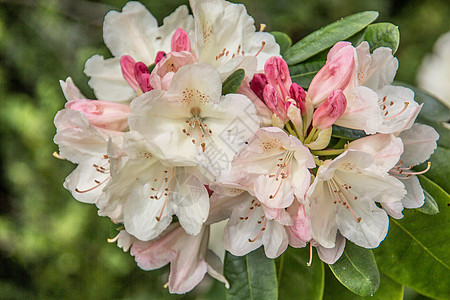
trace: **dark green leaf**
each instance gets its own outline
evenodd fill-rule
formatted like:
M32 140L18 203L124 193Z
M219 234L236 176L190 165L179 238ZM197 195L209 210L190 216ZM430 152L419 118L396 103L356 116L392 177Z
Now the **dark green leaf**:
M444 199L444 202L450 203L450 195L447 193L439 186L431 180L426 177L422 175L418 175L419 180L422 187L424 191L425 197L425 201L424 205L420 208L417 209L423 213L430 214L437 214L439 211L439 207L434 198Z
M403 300L403 286L394 281L387 276L381 273L380 276L380 285L379 289L375 292L373 296L369 296L365 297L359 296L351 292L342 285L334 276L330 270L326 270L325 283L325 287L324 300L333 300L337 299L354 300L361 300L365 299L376 300Z
M317 255L314 253L311 267L306 266L309 259L309 247L300 249L297 249L289 247L277 262L278 270L279 298L282 299L293 299L318 300L322 299L324 287L324 265Z
M290 72L292 80L304 88L308 88L312 80L317 73L325 64L327 55L327 50L320 53L299 64L289 67Z
M294 65L299 63L332 46L338 42L344 40L358 32L374 21L378 16L378 12L372 11L366 11L343 18L312 33L302 39L287 50L284 56L284 58L289 65Z
M270 33L275 37L276 42L278 43L280 47L280 52L282 56L286 50L292 45L292 41L291 39L286 33L274 31Z
M352 129L335 125L333 125L332 134L333 137L341 138L349 140L353 140L361 138L367 136L365 132L361 130Z
M371 296L376 292L380 284L380 276L374 256L371 250L366 249L359 247L348 241L347 242L344 252L340 258L334 264L329 266L336 278L346 287L352 292L361 296Z
M397 50L399 45L400 39L400 34L397 26L393 24L389 23L375 23L377 24L372 24L367 27L365 31L363 39L369 43L371 53L377 48L382 47L389 47L392 51L393 55Z
M243 69L239 69L235 71L227 78L226 78L222 85L222 95L225 95L231 93L236 93L241 85L245 76L245 72Z
M450 209L445 199L435 198L441 210L437 215L427 215L415 210L403 210L404 218L400 220L391 219L388 235L379 248L375 249L374 251L380 270L394 280L415 290L429 297L447 299L450 294L450 244L449 240L450 232Z
M239 257L226 252L224 270L225 276L230 284L230 289L227 290L227 299L237 300L250 299L248 300L271 299L277 299L278 291L275 264L274 260L267 258L262 247L260 247L247 255Z

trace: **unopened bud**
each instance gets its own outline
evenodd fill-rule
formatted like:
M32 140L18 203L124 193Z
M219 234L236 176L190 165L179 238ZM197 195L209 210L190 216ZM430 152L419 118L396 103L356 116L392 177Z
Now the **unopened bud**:
M149 79L150 73L147 66L143 63L139 62L135 64L134 73L136 79L140 89L143 93L144 93L153 89L152 88L149 83Z
M155 63L154 61L155 67L166 55L167 54L163 51L158 51L155 58Z
M139 91L139 86L135 77L134 73L135 65L135 61L131 56L127 55L123 55L120 60L120 64L122 73L122 75L125 80L135 91Z
M340 118L345 111L347 103L345 96L342 90L334 90L328 97L323 104L318 107L315 111L313 115L313 127L317 128L322 130L328 128L336 122L336 120Z
M258 98L263 99L264 99L263 94L264 89L267 84L267 80L265 75L260 73L254 75L252 81L251 79L250 86L251 90L255 93Z
M273 56L266 61L264 69L267 80L268 83L275 87L282 98L287 98L289 89L292 83L290 76L289 69L287 63L280 57Z
M171 42L171 51L176 52L186 51L190 51L191 49L190 40L188 35L186 31L181 28L178 28L172 37Z
M306 108L305 104L306 98L306 93L303 88L296 83L292 83L289 91L290 95L290 98L294 100L295 101L297 106L300 110L301 111L301 115L305 115L306 113Z
M266 104L269 108L277 117L281 119L282 119L284 123L287 119L286 111L284 107L284 103L273 86L269 84L267 84L264 89L263 94L264 100Z

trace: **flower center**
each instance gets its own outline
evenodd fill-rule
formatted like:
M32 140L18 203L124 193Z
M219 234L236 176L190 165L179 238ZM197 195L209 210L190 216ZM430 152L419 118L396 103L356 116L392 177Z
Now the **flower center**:
M192 117L184 122L188 125L188 129L182 129L182 132L188 137L192 138L191 140L193 144L201 146L204 153L205 147L206 145L204 140L206 136L212 136L212 130L208 128L207 124L202 121L204 120L200 117L201 109L198 107L193 107L191 110Z

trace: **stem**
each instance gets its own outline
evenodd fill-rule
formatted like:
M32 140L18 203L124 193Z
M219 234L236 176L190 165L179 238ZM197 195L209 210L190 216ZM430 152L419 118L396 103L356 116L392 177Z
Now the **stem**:
M313 151L312 149L311 153L315 155L321 156L325 156L338 155L344 152L347 149L331 149L329 150L323 150Z
M341 138L333 147L334 149L338 149L344 147L345 145L348 141L349 140L343 139Z
M313 137L317 130L317 128L313 127L311 131L304 142L304 144L306 144L310 143Z
M298 137L298 136L294 130L292 128L289 123L288 121L285 125L286 128L290 134L296 137Z
M277 280L278 282L278 286L280 286L282 274L284 262L284 258L285 254L284 252L280 257L280 263L278 272L278 276Z

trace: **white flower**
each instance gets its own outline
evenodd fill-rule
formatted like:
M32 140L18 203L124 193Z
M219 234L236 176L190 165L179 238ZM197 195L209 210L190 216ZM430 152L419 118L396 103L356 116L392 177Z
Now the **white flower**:
M124 161L115 173L108 185L104 188L104 192L97 204L99 208L99 215L109 217L115 222L123 222L126 230L140 240L146 241L156 238L171 223L173 214L177 215L180 224L188 234L196 235L200 232L202 225L207 219L209 211L209 196L206 189L193 172L192 168L177 166L166 160L162 160L163 155L159 149L136 132L129 132L124 136L123 155Z
M259 123L254 106L245 95L229 94L221 96L222 87L218 72L211 66L204 64L182 66L174 76L168 91L152 90L133 100L129 119L130 129L138 131L146 138L159 146L167 159L172 160L184 160L189 161L193 164L198 164L206 160L205 168L213 168L208 162L211 151L221 152L223 164L219 170L208 169L214 177L225 174L229 169L231 160L236 152L259 126Z
M301 201L303 201L305 193L309 186L311 176L308 168L315 168L314 158L309 151L296 137L287 135L282 129L275 127L260 128L249 141L247 146L237 154L232 163L232 180L240 184L248 189L265 205L270 208L286 208L290 206L294 200L294 195Z
M163 20L163 25L158 28L156 19L141 3L132 1L123 6L122 12L112 11L107 14L104 21L103 35L105 43L115 58L105 59L99 55L95 55L86 62L85 73L91 78L89 84L93 89L97 98L110 101L125 101L130 99L135 95L135 91L130 87L123 77L120 62L120 57L124 55L129 55L137 61L141 61L148 65L154 63L156 55L158 51L170 51L172 36L179 27L189 31L193 28L193 21L186 6L181 6L173 13Z
M376 248L387 233L389 220L385 212L376 206L375 202L386 201L394 202L400 200L405 194L403 184L383 171L383 166L376 166L373 156L365 152L349 149L334 159L325 161L319 168L316 177L307 194L308 203L306 207L311 220L311 230L313 239L326 248L334 248L337 230L346 238L358 245L367 248Z
M190 0L195 23L194 50L200 62L208 63L217 68L222 75L222 79L226 78L232 72L239 67L246 70L246 74L251 78L254 72L263 70L265 62L270 56L280 56L279 47L274 38L271 34L263 32L255 32L254 20L248 15L244 5L231 3L223 0Z

